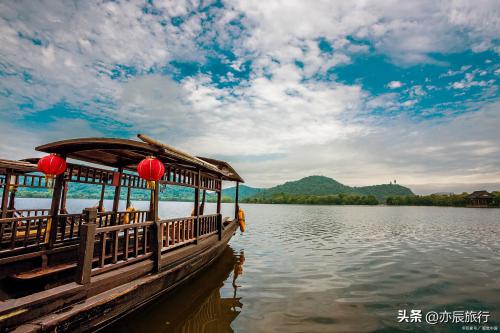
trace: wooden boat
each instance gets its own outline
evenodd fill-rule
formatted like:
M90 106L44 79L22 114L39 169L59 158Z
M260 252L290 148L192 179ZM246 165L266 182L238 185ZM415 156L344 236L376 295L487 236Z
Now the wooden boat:
M236 280L242 261L243 253L235 254L229 245L220 256L218 260L196 279L190 283L177 288L171 293L149 304L142 309L131 314L123 321L118 321L106 328L103 332L147 332L151 333L172 332L194 333L199 332L232 332L231 323L239 314L243 306L241 298L237 296L237 289ZM222 297L221 287L233 271L233 294Z
M3 186L2 211L0 222L0 331L30 332L61 331L87 331L106 324L186 282L216 260L226 247L239 225L238 186L243 180L227 162L192 156L148 137L139 134L141 141L106 138L88 138L59 141L36 147L38 151L57 154L68 161L65 172L55 177L50 207L42 209L16 210L14 204L16 189L23 186L47 189L49 185L44 177L36 173L36 158L25 161L0 161L0 182ZM194 206L191 216L168 219L160 219L158 211L159 187L171 185L194 188ZM102 187L98 207L85 208L82 213L68 213L66 207L68 184L74 182ZM153 189L135 172L138 162L149 156L154 156L163 163L166 172ZM127 190L127 207L129 207L132 188L150 191L149 210L131 210L119 211L121 189ZM234 217L223 218L221 214L222 181L236 181L236 194ZM216 214L203 214L204 199L200 202L200 192L212 191L217 194ZM107 212L103 212L105 191L108 186L114 188L113 209Z

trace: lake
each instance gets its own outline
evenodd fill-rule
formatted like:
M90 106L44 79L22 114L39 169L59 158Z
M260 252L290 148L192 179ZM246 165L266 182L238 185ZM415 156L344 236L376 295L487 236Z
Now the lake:
M104 332L372 332L462 332L464 324L439 322L433 326L427 323L398 322L398 310L422 310L423 315L431 311L490 311L489 324L475 325L481 330L483 326L500 329L500 209L476 209L427 207L252 205L242 205L247 217L247 231L242 235L238 232L233 238L228 249L216 263L191 282L105 328ZM192 207L190 203L160 202L160 217L187 216ZM70 200L70 208L77 210L96 203L91 200ZM223 212L229 215L234 207L230 204L223 204ZM27 199L20 199L18 203L19 209ZM134 205L147 207L147 203L143 202ZM208 204L208 213L216 207Z

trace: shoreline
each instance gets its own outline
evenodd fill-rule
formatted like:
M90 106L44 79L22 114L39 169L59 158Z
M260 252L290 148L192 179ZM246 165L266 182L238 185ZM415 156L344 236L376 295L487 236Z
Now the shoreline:
M500 208L500 207L475 207L459 206L437 205L389 205L385 203L373 204L330 204L298 203L272 203L258 202L260 203L240 201L240 204L261 205L286 205L309 206L350 206L373 207L429 207L452 208L460 208L483 209L496 209ZM176 199L163 200L159 199L160 202L190 202L192 201L187 199L183 199L175 200ZM99 198L90 197L86 198L82 198L80 197L76 198L68 197L68 199L75 200L99 200ZM17 197L20 199L50 199L50 197ZM149 200L139 199L131 199L131 201L137 201L146 202ZM221 203L234 203L234 201L224 201ZM217 203L214 201L206 201L206 203ZM113 200L109 199L105 198L105 200Z

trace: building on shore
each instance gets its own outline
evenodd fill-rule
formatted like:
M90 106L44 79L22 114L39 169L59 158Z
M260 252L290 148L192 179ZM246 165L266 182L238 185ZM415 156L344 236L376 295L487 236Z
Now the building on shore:
M493 202L493 195L485 190L480 190L482 191L475 191L469 195L467 197L467 207L485 208L490 206Z

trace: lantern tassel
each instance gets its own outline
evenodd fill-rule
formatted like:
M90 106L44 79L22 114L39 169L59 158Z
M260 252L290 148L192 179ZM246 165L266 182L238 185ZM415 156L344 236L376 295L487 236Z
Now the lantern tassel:
M147 188L153 190L155 190L155 183L157 182L153 181L147 181Z
M54 176L52 175L46 174L45 177L46 184L48 188L50 196L53 192L54 180Z

